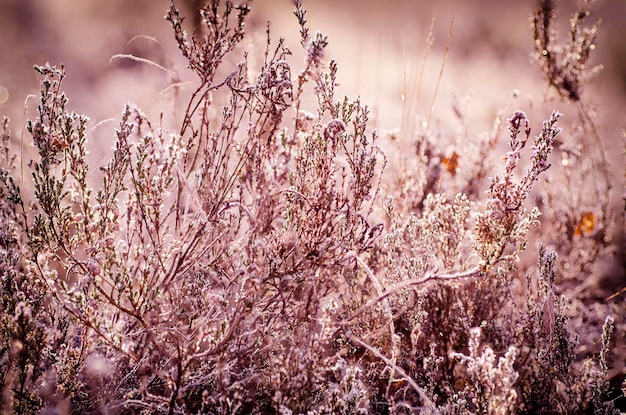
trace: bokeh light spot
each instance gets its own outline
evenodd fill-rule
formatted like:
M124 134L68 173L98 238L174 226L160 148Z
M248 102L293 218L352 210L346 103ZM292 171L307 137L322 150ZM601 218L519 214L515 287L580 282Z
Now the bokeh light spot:
M0 86L0 104L3 104L7 102L9 98L9 92L7 88L1 85Z

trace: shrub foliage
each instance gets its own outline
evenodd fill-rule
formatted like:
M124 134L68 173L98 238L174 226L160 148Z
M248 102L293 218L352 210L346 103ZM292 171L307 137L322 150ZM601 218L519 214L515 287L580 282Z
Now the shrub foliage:
M589 271L595 257L581 256L576 244L597 256L609 249L607 201L595 215L569 208L569 233L540 222L544 210L553 216L556 208L535 205L537 200L552 200L557 184L542 182L555 154L564 116L555 110L533 136L530 121L523 111L498 116L493 132L476 138L462 155L447 152L446 139L426 131L409 132L411 155L395 151L396 136L383 136L369 127L369 108L360 101L336 94L338 63L326 57L327 36L309 32L304 8L294 3L305 61L298 71L284 39L273 43L269 30L260 68L251 67L245 54L235 66L250 6L213 1L201 9L202 26L189 36L174 3L167 13L177 44L199 81L176 131L167 131L132 105L125 106L115 132L112 158L102 167L86 163L89 145L88 118L70 111L63 88L64 66L34 66L41 85L36 117L25 126L37 154L21 167L8 120L3 120L0 183L0 406L4 413L168 413L244 414L251 413L311 414L420 413L444 414L565 413L615 413L616 388L608 385L614 326L623 327L623 316L606 304L596 325L571 318L569 297L559 284ZM542 69L564 99L580 100L588 54L562 64L549 32L553 6L547 1L535 15L534 29ZM587 30L572 28L573 47L588 50L598 26ZM596 352L582 356L577 346L594 342L589 333L597 333ZM563 249L568 262L568 278L561 274L557 254ZM386 174L388 165L405 166L395 177ZM501 154L501 136L508 136L508 150Z

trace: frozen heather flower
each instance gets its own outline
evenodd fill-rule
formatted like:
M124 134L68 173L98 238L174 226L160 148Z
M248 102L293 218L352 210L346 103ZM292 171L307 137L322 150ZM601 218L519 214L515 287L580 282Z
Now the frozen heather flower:
M525 113L519 110L516 110L512 118L508 120L508 127L513 139L520 133L522 126L522 122L526 135L530 134L530 129L528 119Z
M96 232L98 228L98 224L95 222L89 222L86 226L86 230L91 233L92 233Z
M101 271L101 267L97 260L93 258L90 258L87 262L86 266L88 271L91 275L96 276L100 275Z
M325 139L332 141L334 144L340 136L345 130L345 124L341 120L337 119L333 119L325 126L323 134Z
M106 247L111 248L113 247L115 242L115 238L111 235L110 235L105 238L101 239L98 240L97 245L100 247Z
M307 66L311 65L315 66L319 66L322 62L324 58L325 54L325 49L328 44L328 36L320 32L316 32L314 38L310 42L307 48L306 53L306 62Z
M86 216L84 214L80 213L73 215L72 220L76 223L83 222Z
M303 131L307 130L311 127L315 120L315 116L309 112L302 110L300 110L296 119L296 127L298 131Z

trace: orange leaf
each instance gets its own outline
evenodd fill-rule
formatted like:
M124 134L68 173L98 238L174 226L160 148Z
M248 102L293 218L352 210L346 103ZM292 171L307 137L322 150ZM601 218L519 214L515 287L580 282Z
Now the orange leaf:
M593 212L584 212L581 217L578 223L574 233L576 236L587 235L595 229L595 216Z
M448 157L443 158L442 162L441 162L446 168L446 170L454 176L456 173L458 168L459 162L458 163L459 157L458 153L454 152Z

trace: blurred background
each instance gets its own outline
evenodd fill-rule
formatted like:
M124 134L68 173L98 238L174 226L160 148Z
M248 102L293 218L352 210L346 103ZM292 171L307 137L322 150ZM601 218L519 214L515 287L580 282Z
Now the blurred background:
M373 126L385 131L399 129L401 136L411 138L418 122L432 112L438 129L458 129L455 113L462 106L471 135L490 130L497 112L504 109L506 118L515 108L525 111L538 130L541 122L557 107L566 117L577 117L575 109L557 100L554 92L548 88L538 67L530 62L533 46L529 17L534 1L471 0L304 0L310 30L328 33L330 42L327 57L339 61L339 93L359 97L371 107ZM164 18L170 0L0 0L0 115L10 116L15 137L20 137L26 118L35 115L38 85L32 66L36 64L64 64L67 76L63 86L70 99L70 109L90 116L90 128L98 126L92 133L91 160L99 164L110 155L114 128L126 102L136 103L155 121L161 112L175 120L179 110L172 103L172 82L183 82L182 95L191 93L198 83L175 44L170 24ZM592 10L589 23L602 18L596 51L589 66L603 64L603 70L583 91L583 99L596 113L595 120L609 157L615 181L613 188L622 193L613 198L618 213L623 209L626 86L626 0L599 0L588 2ZM284 37L287 45L294 53L295 66L302 63L298 25L290 0L255 0L252 5L248 37L241 47L252 55L251 66L265 47L265 26L270 20L273 40ZM556 1L560 16L560 35L563 40L569 29L568 19L576 7L577 1ZM199 0L179 0L175 3L188 18L187 27L190 31ZM169 70L115 56L121 54L130 54L151 60Z
M352 96L359 95L372 106L378 126L385 128L398 127L409 115L429 111L442 62L450 24L454 20L448 55L436 100L437 108L444 108L448 100L471 94L470 117L490 117L507 102L514 88L524 97L532 95L536 102L543 101L546 89L538 69L530 63L532 41L528 17L534 3L530 1L390 0L304 0L310 28L330 35L329 56L339 61L340 91ZM112 57L117 54L133 54L150 59L178 72L183 80L194 81L173 41L172 31L164 16L170 0L0 0L0 86L6 89L0 95L0 112L19 118L26 96L38 90L32 64L64 64L68 75L65 85L74 109L91 116L95 120L116 116L128 100L148 109L164 109L156 101L167 98L158 94L168 83L168 74L150 66ZM590 63L603 65L604 69L586 92L591 105L597 107L598 114L606 114L617 106L623 108L626 84L626 2L619 0L591 1L593 13L589 20L602 19L596 57ZM257 0L252 3L251 31L255 33L248 41L247 49L264 48L266 21L272 20L273 38L284 37L294 53L299 49L298 27L290 0ZM556 4L562 12L561 36L567 35L567 18L576 5L576 1L561 1ZM177 0L184 15L192 16L199 1ZM426 54L426 45L431 24L433 44ZM418 86L418 77L422 62L424 74ZM160 43L135 36L150 36ZM624 127L621 115L614 122Z

